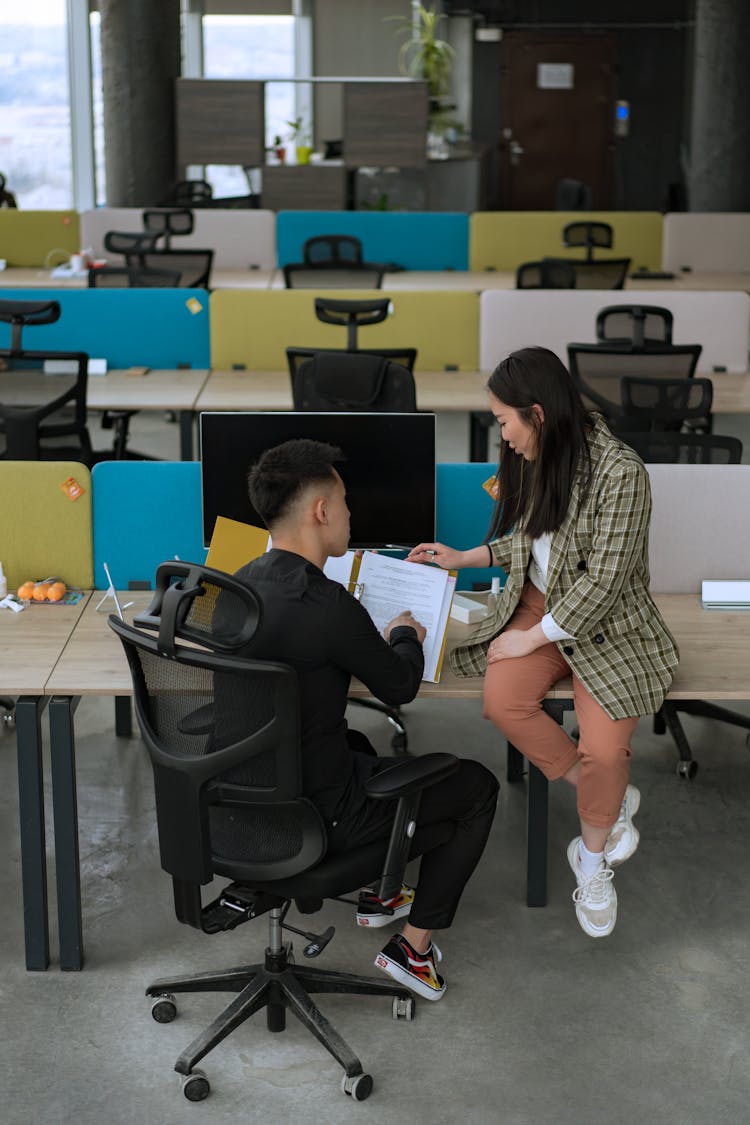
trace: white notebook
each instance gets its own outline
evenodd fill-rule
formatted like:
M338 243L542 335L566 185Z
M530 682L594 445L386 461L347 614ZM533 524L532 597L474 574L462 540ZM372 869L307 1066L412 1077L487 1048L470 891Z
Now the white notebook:
M702 585L701 596L703 608L732 609L750 609L750 580L703 580Z

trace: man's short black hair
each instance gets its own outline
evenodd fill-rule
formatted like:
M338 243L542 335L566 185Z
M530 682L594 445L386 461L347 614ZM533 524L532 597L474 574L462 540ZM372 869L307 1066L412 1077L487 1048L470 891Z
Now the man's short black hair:
M248 486L251 503L269 527L285 516L297 496L308 486L315 483L333 483L333 463L345 460L343 452L336 446L307 439L294 439L266 450L252 467L248 477Z

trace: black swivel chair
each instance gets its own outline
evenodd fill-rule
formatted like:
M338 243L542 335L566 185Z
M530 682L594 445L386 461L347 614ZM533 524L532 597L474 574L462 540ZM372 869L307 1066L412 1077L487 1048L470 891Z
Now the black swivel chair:
M624 428L639 432L657 431L679 433L686 425L689 431L699 429L710 433L712 426L713 383L708 378L656 378L623 376L620 381L622 420L617 423L617 432Z
M614 426L622 425L623 411L621 395L621 380L623 376L675 379L693 379L702 345L662 345L637 348L633 346L608 344L573 343L568 345L568 359L571 375L588 406L598 408Z
M521 264L516 271L516 289L571 289L576 287L576 272L573 264L563 259L532 261Z
M383 264L363 261L361 241L356 237L345 235L322 235L307 239L303 245L303 262L286 264L283 268L286 288L381 288L385 268Z
M60 318L60 304L56 301L28 301L0 300L0 320L11 327L10 348L0 349L0 357L8 362L19 388L11 388L4 402L0 402L0 436L4 438L5 448L0 456L10 460L69 459L81 461L90 467L93 461L93 453L87 425L88 354L82 352L29 349L22 347L22 331L24 327L52 324ZM29 402L25 397L24 374L29 369L48 361L61 360L74 365L75 371L69 375L54 375L49 377L48 398L42 403Z
M142 217L145 230L151 233L156 233L163 241L163 249L170 249L172 236L183 236L191 234L194 228L194 221L193 212L188 208L159 208L143 210Z
M180 276L179 287L209 289L214 252L212 249L190 249L155 249L139 253L128 259L128 264L136 264L149 270L176 271Z
M124 256L127 264L137 266L139 262L137 256L147 251L154 250L158 244L159 234L155 232L143 231L109 231L105 233L103 244L106 251Z
M673 315L670 309L659 306L628 304L619 304L602 308L596 316L596 338L600 343L613 345L642 347L652 345L672 345Z
M562 261L572 265L575 272L575 289L622 289L631 264L631 258L617 258L590 260L564 259L551 257L544 260L559 265Z
M732 436L710 434L655 431L618 432L618 437L636 451L645 464L675 463L688 464L741 464L743 445L740 440Z
M390 840L328 856L324 822L302 791L299 706L296 673L288 666L243 658L263 608L253 592L226 574L188 563L170 562L158 567L154 598L146 614L131 627L113 616L108 621L124 645L133 680L136 714L153 765L161 865L172 877L177 919L210 935L228 930L268 912L269 936L264 963L158 980L145 990L153 999L152 1016L160 1024L175 1019L177 992L235 992L235 998L180 1055L174 1067L183 1077L183 1092L190 1101L203 1100L210 1091L209 1081L195 1064L250 1016L265 1007L269 1031L283 1032L288 1008L344 1068L343 1091L359 1101L369 1096L373 1084L359 1060L317 1007L311 994L328 992L391 997L393 1018L414 1018L415 1000L408 990L392 982L295 963L281 933L284 928L305 938L304 958L318 957L334 935L333 926L318 935L285 921L293 899L302 914L321 909L324 898L338 898L379 879L377 894L386 898L400 888L422 790L449 775L459 764L451 754L431 754L399 764L376 775L367 786L369 795L398 801ZM231 880L215 900L203 906L200 889L215 877Z
M562 243L567 248L582 247L586 248L586 260L592 261L594 247L612 249L614 232L610 224L599 221L591 221L577 220L564 225L562 233Z
M563 178L557 183L555 198L555 208L560 211L581 210L591 210L593 199L591 187L582 181L570 178Z
M151 269L140 266L105 266L88 269L88 287L93 288L149 288L170 287L175 288L180 286L180 272L173 270L163 270Z
M293 406L296 411L344 411L406 413L417 412L416 392L413 374L406 368L382 356L357 352L332 352L320 351L300 364L293 378Z
M208 207L212 206L213 200L213 188L209 182L201 179L185 179L177 182L169 197L164 202L164 206L168 207L172 206L183 208Z

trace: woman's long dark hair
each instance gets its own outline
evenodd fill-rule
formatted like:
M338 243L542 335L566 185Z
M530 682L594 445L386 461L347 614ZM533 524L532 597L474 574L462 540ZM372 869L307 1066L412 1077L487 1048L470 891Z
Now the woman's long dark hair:
M488 538L505 535L514 526L522 523L526 532L534 538L557 530L561 525L568 509L573 483L579 476L584 490L590 478L591 458L586 433L589 417L569 372L554 352L542 347L529 347L511 353L492 373L487 384L488 390L506 406L515 408L525 422L535 426L537 449L535 460L529 462L512 451L506 441L501 440L498 473L498 497ZM543 424L533 409L534 404L540 404L544 414Z

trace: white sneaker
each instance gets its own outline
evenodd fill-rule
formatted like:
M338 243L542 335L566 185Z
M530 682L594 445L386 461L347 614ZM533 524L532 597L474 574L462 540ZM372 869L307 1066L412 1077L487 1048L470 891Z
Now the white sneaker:
M607 936L614 930L617 914L617 897L613 882L614 873L604 860L598 870L591 876L585 876L581 867L579 847L581 840L580 835L571 841L567 850L567 858L578 885L572 896L575 906L578 921L585 933L594 938Z
M640 834L637 828L632 824L632 818L638 810L640 805L640 791L634 786L628 784L622 803L618 819L613 826L605 844L604 851L605 859L612 868L623 863L633 855L639 844Z

